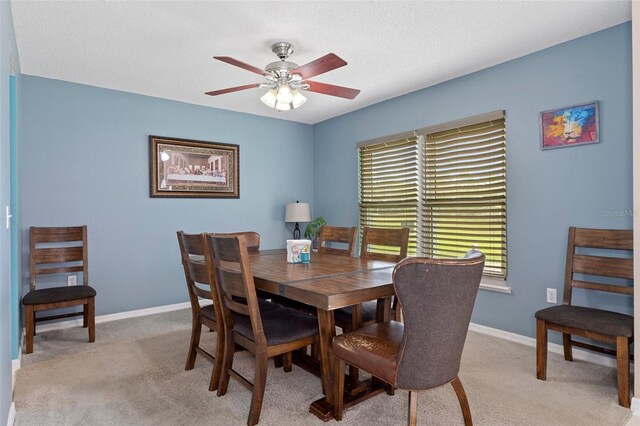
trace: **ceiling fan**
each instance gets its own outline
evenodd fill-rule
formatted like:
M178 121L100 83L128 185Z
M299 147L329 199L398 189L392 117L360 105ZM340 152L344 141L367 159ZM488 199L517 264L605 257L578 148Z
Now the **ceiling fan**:
M300 66L286 60L293 52L293 46L287 42L279 42L272 45L272 50L281 60L268 64L263 70L230 57L224 56L217 56L213 58L263 76L267 81L263 83L257 83L207 92L207 95L214 96L254 88L269 88L269 91L260 98L266 105L280 111L284 111L294 109L306 102L306 98L299 91L304 90L349 99L353 99L359 94L360 90L308 80L308 79L344 66L348 63L335 54L330 53L304 65Z

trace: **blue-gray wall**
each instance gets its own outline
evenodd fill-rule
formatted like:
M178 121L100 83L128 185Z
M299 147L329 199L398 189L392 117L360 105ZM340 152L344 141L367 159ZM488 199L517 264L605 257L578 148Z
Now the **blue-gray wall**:
M91 282L98 290L97 313L104 314L186 301L174 231L226 231L254 229L262 234L264 248L281 247L292 230L283 223L284 204L296 200L314 202L314 213L337 225L357 224L357 142L499 109L506 109L507 121L509 285L514 289L511 295L482 291L478 297L473 322L525 335L534 335L533 312L545 304L545 287L557 287L561 293L567 229L569 225L614 228L631 228L632 189L631 172L631 27L628 23L509 62L311 126L23 75L20 88L20 154L23 242L29 225L89 224ZM148 198L148 134L241 144L241 198L237 200L153 199ZM538 112L592 100L600 101L601 144L546 151L539 150ZM587 302L629 311L632 304L617 297L598 297Z
M22 76L20 95L22 105L20 143L22 190L22 238L26 244L29 226L88 225L90 284L97 289L96 312L100 315L188 301L175 231L182 229L188 232L220 232L254 230L262 235L262 248L282 248L292 229L284 223L285 204L296 200L313 202L312 128L308 125L175 102L133 94L29 76ZM240 199L162 199L149 197L149 135L155 135L240 144ZM28 244L23 250L23 265L27 268ZM23 287L29 286L25 271Z
M14 72L19 73L19 64L9 1L0 1L0 8L0 423L6 424L12 400L12 359L11 355L12 347L16 345L12 340L12 306L10 238L10 233L5 226L5 206L9 206L10 200L10 94L9 85L11 69L10 56L12 57Z
M508 284L514 289L511 295L480 291L472 320L477 323L528 336L535 335L534 311L546 306L546 287L558 288L559 298L562 292L567 233L568 226L615 228L631 228L632 189L631 44L631 24L626 23L518 59L314 125L314 200L316 212L335 225L358 224L357 183L357 142L501 109L505 110L507 119ZM539 112L594 100L599 100L601 144L544 151L540 150ZM614 309L631 311L632 301L621 296L606 297L592 296L588 303L601 303Z

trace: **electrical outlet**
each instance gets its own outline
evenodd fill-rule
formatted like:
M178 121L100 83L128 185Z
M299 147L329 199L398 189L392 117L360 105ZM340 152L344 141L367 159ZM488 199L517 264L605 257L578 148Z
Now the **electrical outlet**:
M556 304L557 302L557 290L554 288L547 288L547 302L549 303Z
M68 286L75 286L77 283L77 277L74 275L70 275L67 277L68 281Z

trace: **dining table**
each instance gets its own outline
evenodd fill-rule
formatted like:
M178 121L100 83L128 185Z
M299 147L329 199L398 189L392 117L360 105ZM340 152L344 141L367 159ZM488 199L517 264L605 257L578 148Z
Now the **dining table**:
M324 421L332 420L334 399L340 397L344 398L345 409L389 389L383 382L373 377L355 388L349 389L342 395L334 395L332 369L333 364L332 341L336 334L334 316L334 310L377 299L376 321L388 321L390 313L391 298L394 294L392 275L395 263L391 262L330 254L313 252L309 263L288 263L286 249L278 250L262 250L249 255L251 268L256 288L261 291L286 298L316 308L319 330L319 349L318 353L319 371L324 397L313 402L309 411ZM309 365L301 365L309 370Z

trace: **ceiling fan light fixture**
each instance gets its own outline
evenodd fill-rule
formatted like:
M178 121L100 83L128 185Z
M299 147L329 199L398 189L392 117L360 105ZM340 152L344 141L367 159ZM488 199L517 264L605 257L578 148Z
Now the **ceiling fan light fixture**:
M288 104L292 102L293 97L292 92L290 88L287 84L283 84L278 87L277 94L277 101L280 105L280 103L284 103Z
M275 89L271 89L260 98L263 103L271 108L275 108L276 107L277 97L277 93Z
M277 103L276 101L275 109L279 111L287 111L293 109L292 104L290 103L283 103L278 101Z
M303 105L306 101L306 97L301 94L299 90L295 89L292 93L292 106L294 109L299 107Z

